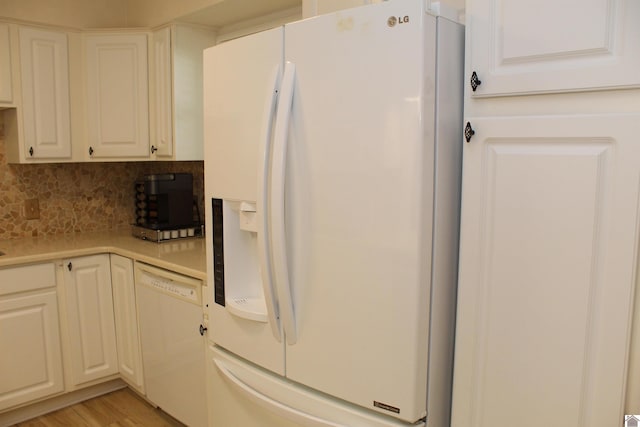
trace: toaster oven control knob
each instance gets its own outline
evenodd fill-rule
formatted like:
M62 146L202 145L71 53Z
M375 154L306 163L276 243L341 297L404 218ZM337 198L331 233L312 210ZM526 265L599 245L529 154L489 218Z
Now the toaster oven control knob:
M208 328L205 327L201 324L199 328L200 335L203 336L204 336L204 334L207 330Z

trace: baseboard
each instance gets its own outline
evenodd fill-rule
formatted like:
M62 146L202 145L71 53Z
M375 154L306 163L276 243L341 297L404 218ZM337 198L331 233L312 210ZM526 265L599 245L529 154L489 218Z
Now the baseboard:
M0 414L0 427L8 427L13 425L66 407L128 386L122 379L116 379L110 381L64 394L22 407Z

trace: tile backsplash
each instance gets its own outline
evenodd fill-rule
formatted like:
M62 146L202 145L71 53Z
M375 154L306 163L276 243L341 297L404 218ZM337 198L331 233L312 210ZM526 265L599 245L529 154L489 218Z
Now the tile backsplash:
M125 227L134 222L134 181L141 175L166 172L183 172L192 173L194 178L194 192L199 202L200 212L203 212L204 186L204 170L202 161L186 162L134 162L39 164L16 165L7 163L2 124L0 120L0 240L74 232L100 231L118 227ZM26 219L37 215L38 219ZM36 213L32 212L35 204Z

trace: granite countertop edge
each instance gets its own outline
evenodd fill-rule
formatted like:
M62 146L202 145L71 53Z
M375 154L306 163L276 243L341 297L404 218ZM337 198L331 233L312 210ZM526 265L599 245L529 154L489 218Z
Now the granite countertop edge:
M29 264L62 260L69 258L104 253L115 254L182 274L206 281L206 268L205 239L200 237L171 240L159 243L144 240L133 237L129 228L93 232L64 234L25 238L0 241L0 250L6 254L0 257L0 268Z

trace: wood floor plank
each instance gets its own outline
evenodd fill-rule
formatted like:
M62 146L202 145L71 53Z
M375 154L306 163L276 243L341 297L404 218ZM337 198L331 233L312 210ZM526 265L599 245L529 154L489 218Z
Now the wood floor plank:
M160 410L150 405L129 388L125 388L71 406L15 425L14 427L65 427L69 426L78 427L144 427L148 426L159 427L185 427L184 425Z

